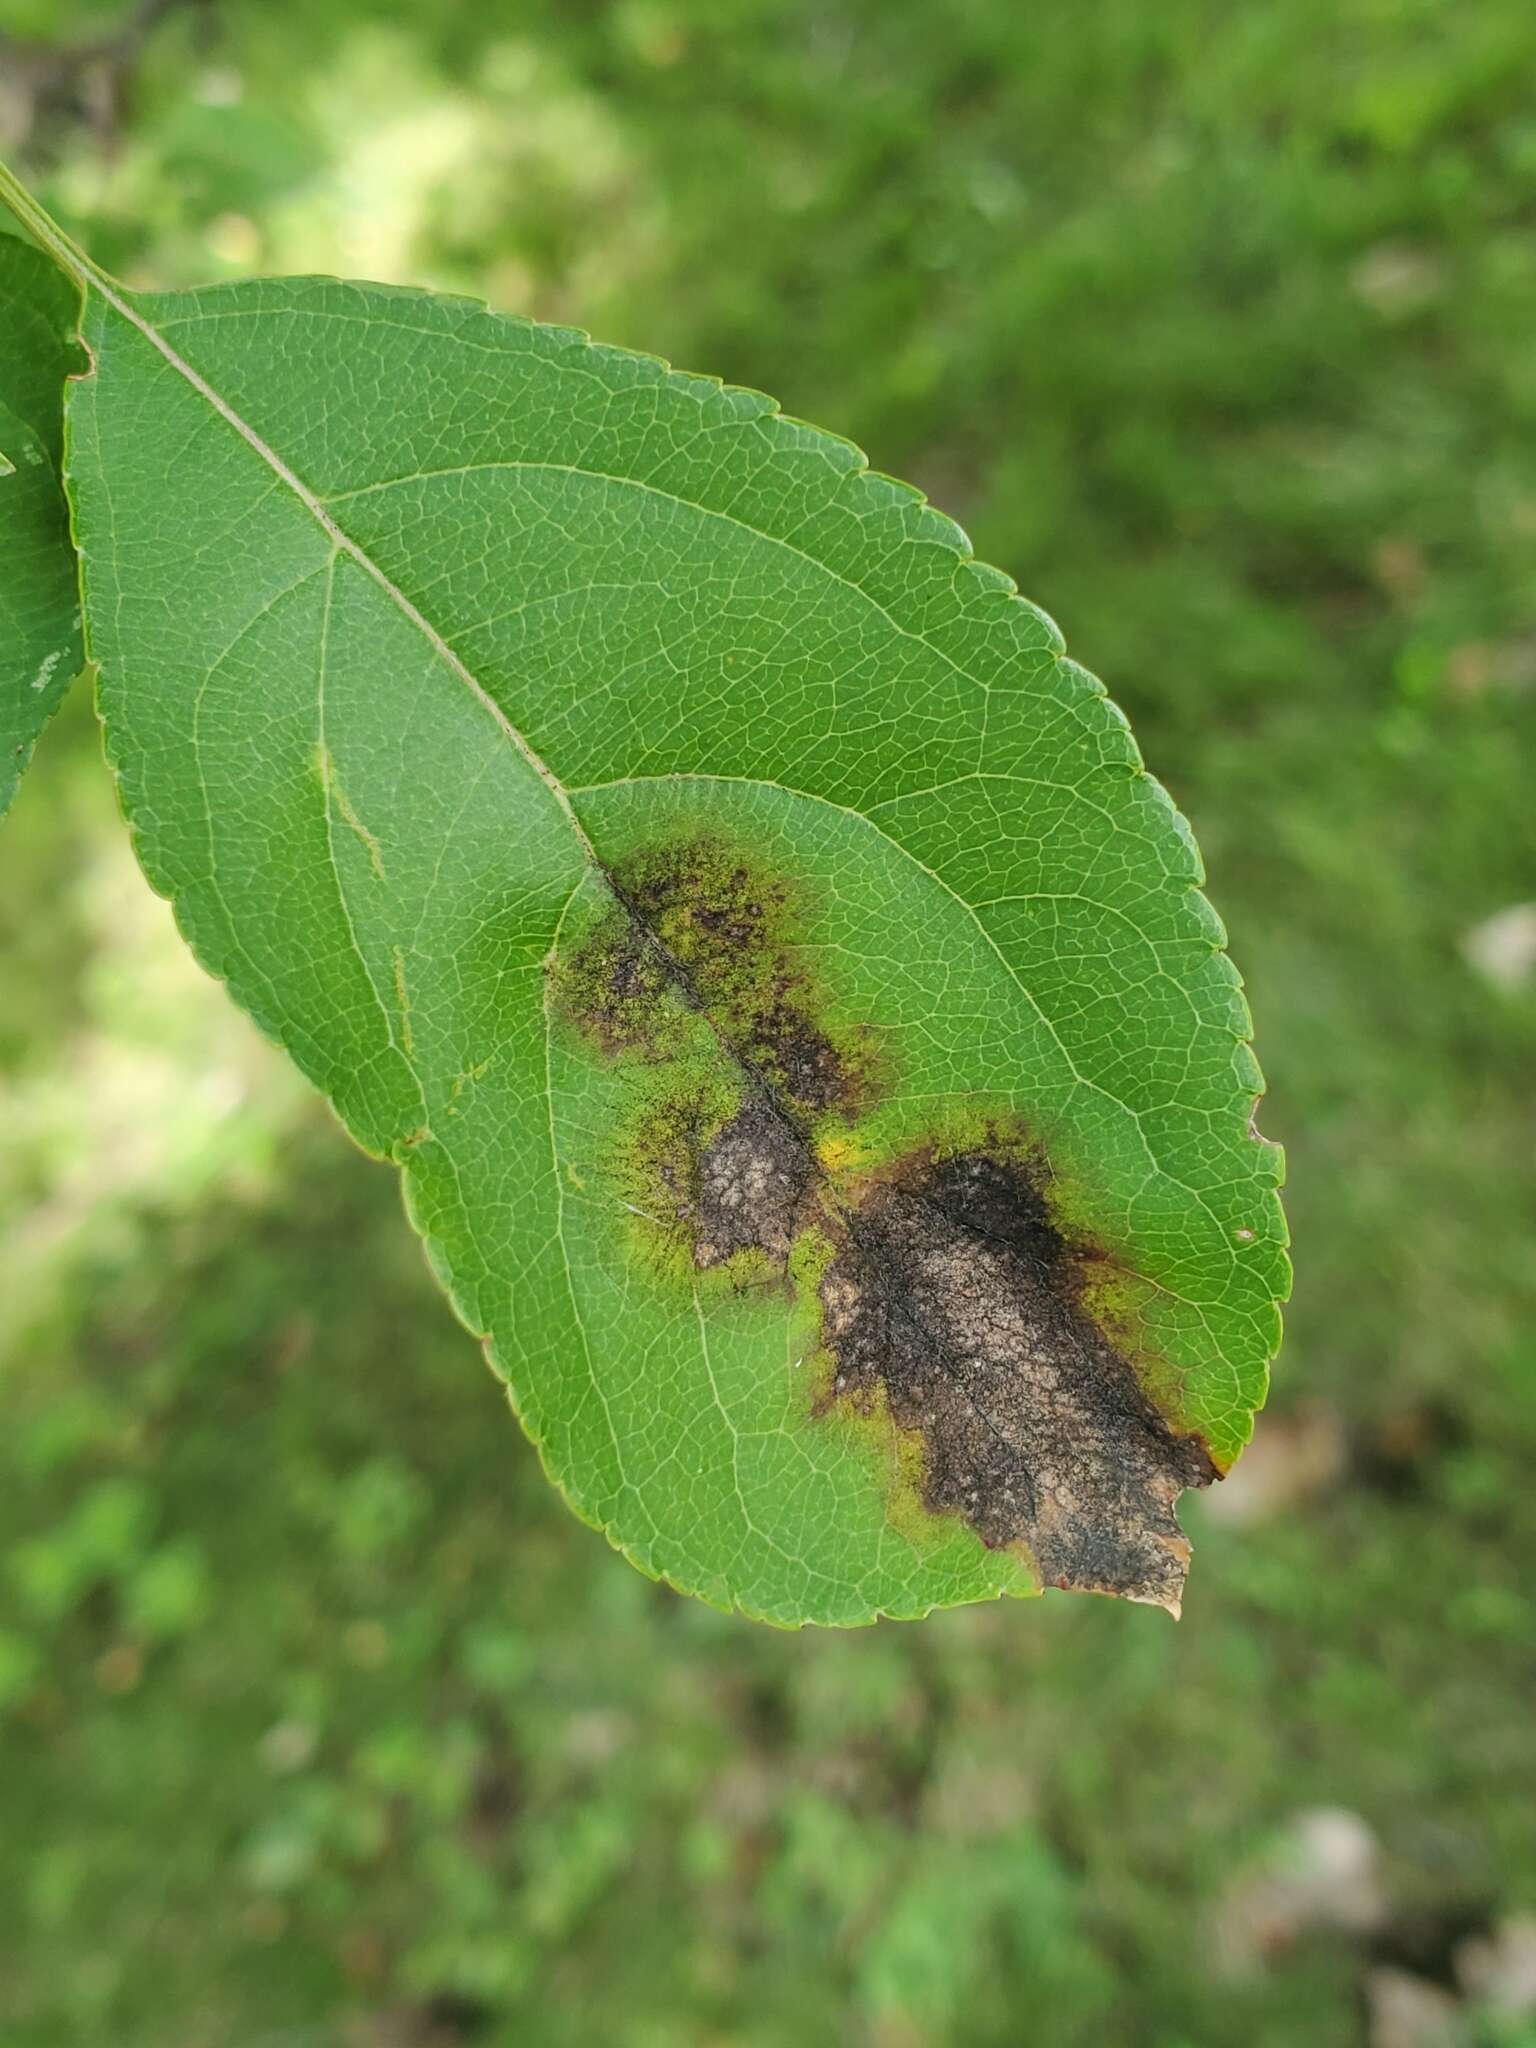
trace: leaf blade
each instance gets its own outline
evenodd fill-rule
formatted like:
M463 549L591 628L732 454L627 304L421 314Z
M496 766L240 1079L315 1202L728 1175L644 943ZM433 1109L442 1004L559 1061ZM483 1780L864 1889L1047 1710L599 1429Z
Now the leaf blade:
M70 337L78 321L79 291L44 254L10 235L0 235L0 563L0 650L0 816L10 807L34 746L82 663L77 572L60 478L65 377L74 365Z
M822 882L880 845L900 879L885 916L925 896L930 998L973 952L995 978L991 1034L908 1076L861 1131L878 1148L912 1143L939 1080L958 1101L1017 1097L1086 1187L1145 1286L1138 1307L1168 1363L1158 1397L1225 1462L1239 1447L1263 1382L1284 1275L1273 1161L1246 1136L1257 1081L1240 994L1201 898L1194 845L1094 680L1063 658L1056 629L910 491L865 471L856 450L776 414L767 401L459 302L311 280L226 288L93 312L98 379L77 397L75 484L92 611L118 622L104 656L102 708L142 855L202 956L326 1090L361 1143L404 1164L413 1214L466 1322L493 1340L526 1424L573 1502L649 1570L770 1619L858 1620L1026 1586L1034 1572L948 1515L893 1514L892 1434L832 1427L797 1393L775 1421L762 1408L774 1346L807 1342L812 1293L746 1327L727 1301L651 1291L610 1199L576 1276L569 1247L591 1060L549 1049L543 969L570 903L623 853L625 804L726 814L735 803L809 808L783 845L830 831ZM186 615L168 689L139 590L163 537L144 513L154 491L124 431L129 392L136 433L179 454L190 495L239 508L237 562L203 551L181 566ZM662 1378L624 1368L622 1328L595 1360L582 1315L604 1291L639 1316ZM658 1441L647 1478L629 1473L659 1391L693 1459ZM550 1062L569 1055L580 1070L563 1127ZM747 1513L738 1414L754 1414L747 1488L773 1512ZM214 884L220 841L241 888L233 914ZM106 502L107 471L132 481L128 524ZM201 821L176 784L198 762ZM801 1460L801 1499L774 1466L781 1455ZM207 641L209 619L240 623L228 648ZM912 1041L917 995L905 986L896 1011ZM846 999L892 1004L891 980ZM855 891L869 933L874 882Z

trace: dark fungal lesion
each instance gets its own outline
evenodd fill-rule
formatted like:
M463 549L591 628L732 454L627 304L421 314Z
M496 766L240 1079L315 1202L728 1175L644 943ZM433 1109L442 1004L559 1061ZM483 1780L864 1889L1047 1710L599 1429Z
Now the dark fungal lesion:
M630 1208L662 1236L676 1265L743 1287L771 1278L814 1291L822 1344L816 1414L896 1429L922 1456L902 1459L931 1515L962 1517L990 1548L1022 1547L1045 1584L1113 1593L1177 1608L1190 1553L1174 1513L1179 1492L1219 1477L1199 1439L1172 1428L1146 1393L1129 1346L1112 1340L1090 1307L1088 1281L1104 1255L1058 1221L1045 1154L1019 1127L999 1123L970 1143L923 1146L857 1180L828 1172L823 1147L876 1099L884 1071L873 1032L849 1027L808 972L799 942L807 910L792 886L735 846L699 838L650 850L610 875L613 903L586 940L554 967L556 1002L604 1057L630 1062L638 1078L633 1126L617 1143ZM713 1055L710 1081L700 1081L699 1034ZM794 1260L800 1243L818 1247L814 1262Z
M1199 1440L1173 1432L1083 1303L1085 1260L1053 1223L1036 1163L974 1149L943 1158L920 1154L903 1161L865 1193L821 1282L823 1329L836 1397L855 1403L883 1402L898 1427L917 1431L924 1442L923 1497L932 1512L962 1514L991 1548L1023 1542L1047 1585L1108 1592L1177 1608L1190 1555L1173 1511L1179 1493L1218 1476Z

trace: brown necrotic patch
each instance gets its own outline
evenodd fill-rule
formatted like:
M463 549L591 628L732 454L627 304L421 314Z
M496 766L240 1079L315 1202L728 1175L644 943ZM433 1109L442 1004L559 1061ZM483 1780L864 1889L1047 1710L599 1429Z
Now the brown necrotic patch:
M1087 1307L1086 1280L1103 1256L1062 1229L1053 1212L1044 1154L1011 1128L964 1149L917 1149L879 1175L845 1185L823 1167L818 1141L844 1128L876 1095L875 1035L835 1019L803 962L804 906L790 886L734 847L698 838L640 856L611 875L614 906L555 975L560 1004L604 1055L629 1060L639 1074L633 1124L614 1141L625 1205L659 1233L659 1271L679 1268L744 1287L813 1267L825 1373L817 1410L900 1432L898 1471L917 1474L922 1504L933 1515L960 1515L990 1547L1022 1546L1047 1585L1105 1591L1177 1608L1189 1556L1173 1510L1180 1491L1218 1476L1199 1440L1173 1430L1144 1391L1130 1346L1112 1338ZM797 1264L793 1254L803 1235L817 1256Z
M758 1253L782 1268L787 1265L814 1173L812 1157L801 1136L772 1104L755 1096L701 1147L698 1155L692 1235L693 1262L701 1270L723 1264L742 1253Z
M1146 1599L1177 1609L1190 1554L1173 1511L1179 1492L1218 1476L1198 1439L1175 1433L1149 1401L1136 1375L1083 1306L1084 1254L1065 1240L1028 1165L977 1151L943 1159L919 1157L873 1187L847 1216L839 1245L821 1283L824 1340L832 1368L831 1399L866 1407L881 1401L897 1427L922 1439L924 1503L934 1512L962 1514L990 1546L1024 1545L1046 1584Z

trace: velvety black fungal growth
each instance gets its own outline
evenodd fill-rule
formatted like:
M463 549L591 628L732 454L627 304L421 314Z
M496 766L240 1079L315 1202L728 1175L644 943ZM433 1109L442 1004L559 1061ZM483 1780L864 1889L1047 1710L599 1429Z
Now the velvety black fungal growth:
M1021 1165L973 1153L915 1163L872 1189L849 1216L841 1244L821 1283L824 1337L832 1365L834 1398L867 1403L878 1391L897 1426L917 1432L923 1443L923 1496L932 1511L961 1513L992 1547L1023 1541L1047 1584L1102 1590L1177 1606L1189 1554L1172 1509L1180 1492L1217 1476L1195 1439L1175 1435L1150 1403L1131 1368L1082 1306L1078 1261L1053 1224L1045 1200Z

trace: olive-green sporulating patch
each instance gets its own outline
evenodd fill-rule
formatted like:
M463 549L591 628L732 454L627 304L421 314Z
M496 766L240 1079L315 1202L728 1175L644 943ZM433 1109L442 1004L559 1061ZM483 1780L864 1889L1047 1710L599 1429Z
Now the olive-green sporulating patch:
M808 1119L828 1111L852 1112L871 1090L873 1063L868 1036L833 1026L797 951L801 910L792 886L736 847L701 836L623 863L612 879L629 916L607 935L610 1005L632 1021L631 1032L645 1033L651 978L672 966L691 1003L707 1015L732 1050L789 1111Z
M661 1270L713 1271L751 1285L774 1273L793 1285L795 1243L814 1228L824 1382L815 1413L865 1418L901 1433L903 1469L929 1514L961 1516L989 1547L1022 1547L1046 1585L1110 1592L1178 1609L1189 1553L1173 1510L1180 1491L1218 1476L1199 1439L1174 1432L1145 1393L1128 1349L1112 1340L1084 1304L1092 1249L1071 1240L1053 1217L1044 1155L1014 1130L968 1146L915 1148L884 1172L845 1182L825 1168L817 1141L851 1124L874 1094L876 1034L836 1023L797 946L805 911L790 885L737 849L703 837L643 854L613 874L614 907L555 973L559 1000L600 1053L630 1061L637 1073L634 1124L615 1143L626 1205L661 1233ZM726 1069L700 1085L699 1032Z

